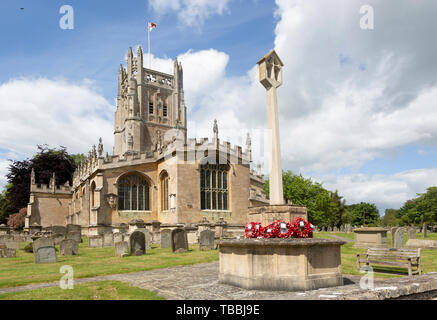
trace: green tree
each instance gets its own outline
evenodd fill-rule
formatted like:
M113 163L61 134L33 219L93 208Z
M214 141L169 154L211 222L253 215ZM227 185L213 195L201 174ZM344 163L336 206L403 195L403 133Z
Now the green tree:
M398 210L394 209L386 209L385 212L385 214L381 221L384 226L393 226L398 224L398 221L396 217L397 215Z
M358 204L353 204L348 206L347 209L349 211L348 216L352 225L358 226L363 225L370 226L374 226L378 224L380 220L379 214L379 210L377 209L376 205L370 203L362 202Z
M9 184L5 186L3 190L0 194L0 224L5 224L7 223L7 219L10 214L13 213L11 201L8 198L8 191L11 187L13 185Z
M8 208L7 216L10 214L19 212L20 209L27 207L30 195L30 179L32 168L35 170L36 183L48 184L54 171L56 178L56 185L64 184L67 180L71 184L74 171L77 167L74 158L66 152L66 148L61 146L58 150L50 148L46 145L37 145L38 152L31 160L15 161L11 161L8 174L6 176L9 183L7 190L6 198L10 204Z
M344 209L344 201L341 196L339 196L337 191L333 193L323 188L322 184L313 181L300 175L295 175L290 171L283 172L283 192L285 201L291 200L293 204L298 205L306 206L308 211L308 219L315 225L320 227L325 226L332 226L341 224L341 219ZM269 194L269 183L267 180L264 186L265 193Z
M425 222L429 223L433 223L437 221L437 187L429 187L426 193L421 194L417 194L417 197L413 199L407 200L404 204L398 211L396 216L401 226L408 225L421 225Z

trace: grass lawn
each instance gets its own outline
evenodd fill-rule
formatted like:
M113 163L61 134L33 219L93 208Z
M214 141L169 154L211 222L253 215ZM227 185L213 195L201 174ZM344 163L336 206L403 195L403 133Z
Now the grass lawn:
M197 246L191 246L188 252L175 254L169 249L163 249L156 247L147 251L145 256L132 256L121 258L115 257L115 251L113 247L99 248L88 248L88 238L84 237L84 242L79 245L79 255L73 256L62 256L57 253L57 263L49 264L35 264L33 253L27 253L22 250L27 243L21 243L16 258L7 258L0 259L0 288L19 286L36 283L59 281L63 274L60 274L60 268L64 265L69 265L74 268L74 279L104 275L125 273L141 271L216 261L218 260L218 250L204 251L200 251Z
M33 254L22 251L26 243L20 244L20 248L17 252L17 258L0 259L0 288L26 285L28 284L59 281L63 274L59 273L61 266L68 265L73 267L74 279L113 274L117 274L141 271L216 261L218 261L218 250L200 251L197 246L191 246L188 252L175 254L169 249L162 249L157 246L150 250L144 256L131 256L123 258L116 258L113 247L101 248L88 248L88 239L84 237L84 241L79 247L79 256L57 256L58 262L53 264L35 264ZM343 274L360 275L360 271L356 269L356 253L366 253L366 249L353 248L353 243L347 243L341 247L342 270ZM437 271L437 250L422 250L422 273ZM315 238L325 238L332 239L328 235L335 235L353 240L354 233L333 233L321 232L315 234ZM374 276L389 277L407 275L407 269L400 268L401 275L377 273ZM84 285L83 293L84 297L93 290L90 284ZM437 240L437 233L430 234L426 239ZM388 232L388 241L391 245L391 236ZM374 272L385 270L382 266ZM108 288L115 286L108 281ZM422 238L422 234L416 234L418 239ZM47 295L51 294L53 288L48 291ZM398 270L393 267L386 270ZM68 295L68 291L63 293ZM45 293L41 293L43 298ZM81 288L82 284L77 286Z
M361 275L356 266L356 256L358 253L363 254L367 253L367 249L353 248L354 242L350 243L347 243L341 247L342 273L352 275ZM422 273L435 272L437 271L437 250L422 249L421 257ZM375 277L398 277L408 275L407 268L400 268L382 266L374 269ZM314 234L314 238L320 238L333 239L328 235L335 235L353 240L354 238L354 233L337 233L319 232ZM437 240L437 233L432 233L427 236L426 240ZM390 247L391 245L391 233L387 232L387 240ZM396 271L403 274L394 274L382 273L388 271ZM416 233L416 239L424 239L421 233ZM404 239L404 245L408 239L408 234L405 234ZM380 273L377 271L383 271Z
M63 290L59 286L35 290L29 291L17 292L0 295L0 300L165 300L165 298L156 295L156 294L144 289L133 287L123 282L115 281L101 281L97 282L87 283L76 285L70 291L69 289Z

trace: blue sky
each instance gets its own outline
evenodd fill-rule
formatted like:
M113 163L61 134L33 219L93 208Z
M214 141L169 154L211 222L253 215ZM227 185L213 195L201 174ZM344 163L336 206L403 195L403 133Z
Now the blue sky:
M295 0L226 0L208 1L192 0L66 1L44 0L1 0L0 5L0 106L3 116L0 120L0 185L4 185L8 159L22 159L33 155L36 144L65 145L70 152L87 152L89 147L103 136L106 150L112 149L112 125L117 86L117 72L129 48L141 45L146 53L146 21L154 21L158 27L152 31L152 50L154 65L162 71L171 70L172 61L177 55L183 63L186 100L189 116L189 136L210 136L213 119L218 119L221 136L241 144L246 132L266 129L265 92L257 80L256 62L274 47L284 62L284 85L278 90L283 168L309 176L333 190L338 189L349 204L364 201L376 203L380 209L401 206L404 201L434 185L437 178L437 113L434 108L437 95L437 46L434 41L437 6L433 1L412 2L407 0L367 1L374 9L374 31L360 29L360 0L309 1ZM74 8L74 30L63 30L59 27L60 7L67 4ZM267 161L261 153L258 158L263 165L263 171L267 173ZM254 149L259 142L254 138Z

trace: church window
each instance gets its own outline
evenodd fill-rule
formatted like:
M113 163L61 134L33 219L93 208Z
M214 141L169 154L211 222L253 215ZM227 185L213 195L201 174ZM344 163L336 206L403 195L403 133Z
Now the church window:
M164 105L163 108L163 116L166 117L168 116L168 111L167 113L168 108L167 110L167 105Z
M153 114L154 112L154 106L153 102L149 102L149 114Z
M162 211L166 211L169 210L169 186L168 188L169 181L169 177L167 173L165 172L164 172L161 177L161 209Z
M95 206L95 193L96 185L94 181L93 181L91 185L91 189L90 193L91 197L91 208L94 208Z
M200 189L201 210L228 210L228 188L227 179L228 169L228 165L219 165L207 164L201 166L200 171Z
M139 211L150 210L149 193L150 186L145 178L137 174L132 174L123 177L119 180L118 185L118 210L121 211Z

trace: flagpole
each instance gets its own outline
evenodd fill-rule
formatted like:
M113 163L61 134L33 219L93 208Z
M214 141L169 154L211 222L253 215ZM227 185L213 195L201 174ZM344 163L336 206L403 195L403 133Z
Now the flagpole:
M150 23L149 21L147 28L148 26L148 51L149 65L149 69L151 69L151 59L150 44Z

